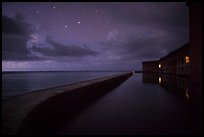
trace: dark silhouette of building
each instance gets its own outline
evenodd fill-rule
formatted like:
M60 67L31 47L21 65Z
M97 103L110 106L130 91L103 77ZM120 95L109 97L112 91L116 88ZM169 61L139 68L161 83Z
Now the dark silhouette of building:
M147 62L142 62L143 66L143 72L158 72L158 61L145 61Z
M160 66L158 72L166 73L170 74L183 75L189 76L190 72L189 67L190 69L190 64L189 49L189 43L186 44L174 51L170 53L164 57L161 58L158 62Z
M189 76L190 72L190 62L189 51L190 51L189 47L189 43L186 44L172 52L156 61L151 61L143 62L143 72L154 72L165 73L169 74L184 75Z

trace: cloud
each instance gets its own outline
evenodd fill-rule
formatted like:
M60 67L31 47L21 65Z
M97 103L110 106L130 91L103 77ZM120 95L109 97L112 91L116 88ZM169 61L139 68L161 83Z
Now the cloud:
M27 47L26 43L29 38L30 35L33 31L32 25L28 24L29 23L24 22L24 19L22 15L17 13L14 18L12 18L2 15L2 60L12 60L17 61L28 60L39 59L39 58L28 55L30 54L30 52L27 48Z
M30 61L37 60L35 61L39 60L42 60L42 58L28 54L27 55L21 54L20 54L13 52L3 51L2 53L2 57L3 61Z
M95 56L99 54L98 52L92 50L87 46L79 46L72 44L62 44L54 41L46 36L42 36L37 34L33 28L34 27L30 24L25 22L23 16L20 14L15 14L17 15L13 18L2 15L2 60L9 61L20 61L49 60L67 60L71 58L77 58L87 56Z
M67 45L56 42L51 39L52 38L47 37L46 41L50 47L51 48L47 48L40 46L35 46L31 49L35 52L41 53L43 56L54 57L58 58L59 57L78 57L91 56L95 56L99 54L99 53L88 48L88 46L84 46L84 47L77 46L73 44L69 44Z
M158 59L181 46L187 42L185 38L182 39L177 35L173 33L163 30L151 30L149 27L149 33L140 34L139 32L125 35L119 33L115 39L115 40L103 42L99 44L104 48L102 50L105 52L103 54L107 56L106 58L113 55L115 56L119 56L121 58L118 60L122 61L138 59L149 58Z
M17 12L14 18L12 18L2 15L2 34L4 35L8 34L6 35L18 35L29 36L29 35L32 31L32 26L29 24L24 22L24 19L22 15L18 13Z
M106 38L107 38L108 41L110 41L114 40L115 41L119 32L118 33L118 29L114 29L114 30L109 31L109 33L108 33Z
M185 7L185 2L174 3L168 2L164 2L150 3L152 2L145 3L141 3L138 2L134 3L122 3L114 7L114 10L107 10L106 12L108 17L112 19L112 23L118 23L125 24L133 29L132 33L126 33L124 34L122 30L118 30L113 36L114 31L110 31L107 36L107 41L101 43L104 47L104 55L107 51L111 51L111 53L116 55L120 55L122 61L123 60L141 58L157 59L163 56L176 49L184 44L188 42L189 36L188 27L189 29L188 19L188 15L187 13L188 7ZM126 4L126 6L123 5Z

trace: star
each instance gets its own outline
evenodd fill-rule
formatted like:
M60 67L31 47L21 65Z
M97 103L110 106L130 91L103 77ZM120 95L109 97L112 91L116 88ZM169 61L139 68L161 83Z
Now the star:
M82 22L79 21L76 23L80 24Z
M68 28L68 26L66 25L63 27Z
M53 6L53 10L54 9L57 7Z
M39 11L37 9L36 14L39 14Z
M95 10L96 14L98 11L99 10Z

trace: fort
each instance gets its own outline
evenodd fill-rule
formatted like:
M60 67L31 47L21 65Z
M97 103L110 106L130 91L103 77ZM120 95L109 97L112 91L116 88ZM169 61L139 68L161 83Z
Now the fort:
M184 75L189 76L190 72L189 67L190 69L190 65L189 48L189 42L178 49L172 52L156 61L151 61L143 62L143 72L155 72L164 73L180 75Z
M168 74L181 75L190 77L192 83L195 84L201 84L202 82L202 18L201 14L202 8L201 4L194 2L190 2L186 3L186 5L189 9L189 27L190 37L189 35L190 42L182 46L174 51L163 57L158 60L142 62L142 66L143 72L164 73Z

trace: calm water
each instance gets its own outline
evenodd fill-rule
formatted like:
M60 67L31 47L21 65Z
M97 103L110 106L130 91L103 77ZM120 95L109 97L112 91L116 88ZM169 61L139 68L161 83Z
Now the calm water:
M81 113L74 119L65 121L63 125L57 129L57 134L196 134L201 132L201 101L195 92L199 92L202 90L198 87L190 88L190 80L187 78L178 77L174 77L166 75L161 76L155 75L149 75L140 73L135 75L136 76L131 77L116 89L107 94L101 99Z
M11 72L9 73L2 73L2 97L5 98L26 93L37 90L44 89L52 87L64 85L69 84L76 82L92 79L115 74L122 72Z

